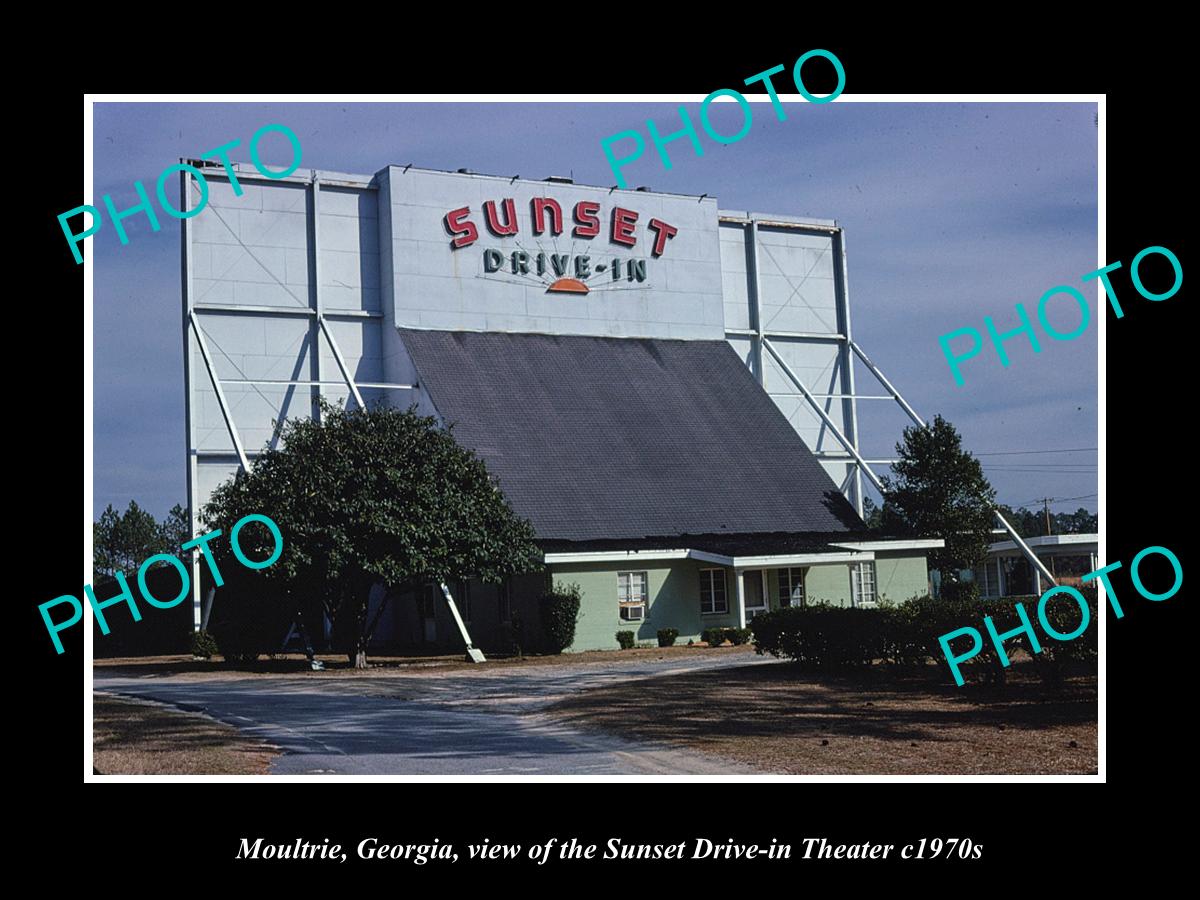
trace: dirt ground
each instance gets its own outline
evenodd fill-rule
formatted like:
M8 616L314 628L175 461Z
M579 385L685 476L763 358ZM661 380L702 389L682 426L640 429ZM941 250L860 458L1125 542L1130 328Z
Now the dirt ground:
M906 672L880 667L849 675L804 673L789 665L750 667L663 676L586 690L551 706L550 713L581 729L599 729L634 739L649 740L715 754L779 774L1089 774L1097 772L1097 685L1095 673L1071 676L1059 691L1046 691L1025 664L1011 667L1007 687L943 686L937 667Z
M93 694L94 718L94 769L100 774L190 775L267 774L271 761L279 753L276 748L246 736L235 728L196 713L187 713L150 703L97 692Z
M755 655L751 645L727 646L711 650L705 646L657 648L636 648L627 650L593 651L542 656L506 657L488 656L486 664L472 664L461 655L443 656L368 656L369 669L361 670L353 669L344 654L318 654L317 658L326 665L325 672L312 672L303 654L281 654L235 667L228 665L219 657L208 660L196 660L186 655L95 659L93 670L121 676L161 676L207 678L274 676L282 674L301 674L315 678L355 678L397 675L439 674L459 671L481 673L504 667L565 666L600 663L618 668L631 661L693 656L702 653L711 653L733 658L744 654Z

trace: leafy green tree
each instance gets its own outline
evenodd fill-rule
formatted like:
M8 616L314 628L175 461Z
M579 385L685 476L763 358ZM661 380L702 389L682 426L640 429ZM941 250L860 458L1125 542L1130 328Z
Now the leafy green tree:
M994 514L994 493L978 460L962 449L961 438L956 429L939 415L929 426L906 428L901 442L896 445L898 461L892 466L893 477L884 477L884 528L901 535L942 538L945 548L929 551L929 564L942 573L944 586L949 583L948 595L955 595L961 570L974 568L986 558Z
M321 420L291 419L282 426L280 444L259 454L252 468L218 487L201 515L206 526L229 532L235 521L252 512L269 516L283 532L283 554L259 575L281 587L288 614L320 602L333 625L333 638L356 667L366 667L366 648L380 614L368 621L368 593L377 582L396 590L412 590L428 582L438 583L474 577L497 584L507 576L542 568L532 526L514 513L480 459L457 443L450 430L439 428L436 419L385 407L349 410L323 402ZM275 544L266 526L248 525L238 535L244 554L257 561L269 557ZM214 545L221 567L235 566L228 544Z

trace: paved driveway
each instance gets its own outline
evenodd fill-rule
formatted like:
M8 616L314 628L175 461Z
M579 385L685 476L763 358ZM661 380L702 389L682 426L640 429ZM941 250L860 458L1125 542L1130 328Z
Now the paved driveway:
M275 744L284 751L271 767L274 774L509 775L560 774L746 774L755 770L688 751L632 742L569 727L543 714L544 707L567 694L609 682L734 665L771 664L774 660L741 653L701 654L693 658L645 659L623 664L606 663L485 668L462 671L332 678L292 676L192 680L168 677L120 677L96 671L93 689L144 698L202 712Z

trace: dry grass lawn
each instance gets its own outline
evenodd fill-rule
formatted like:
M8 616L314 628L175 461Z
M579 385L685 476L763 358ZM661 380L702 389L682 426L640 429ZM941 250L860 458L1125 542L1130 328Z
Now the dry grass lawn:
M1009 669L1008 685L996 688L943 686L944 666L900 673L881 666L850 675L805 673L789 665L735 668L659 677L587 690L555 704L550 712L577 727L603 729L632 739L649 740L715 754L779 774L1088 774L1097 772L1097 697L1095 673L1070 677L1059 691L1048 691L1020 662Z
M94 692L94 767L99 774L193 775L266 774L277 749L245 735L235 728L200 714L178 711L160 705Z

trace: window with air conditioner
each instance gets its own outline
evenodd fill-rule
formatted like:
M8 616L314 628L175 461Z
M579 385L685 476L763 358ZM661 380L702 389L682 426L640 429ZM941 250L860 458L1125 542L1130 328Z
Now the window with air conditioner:
M619 615L620 619L628 621L639 621L645 618L648 599L648 572L618 572L618 595Z

